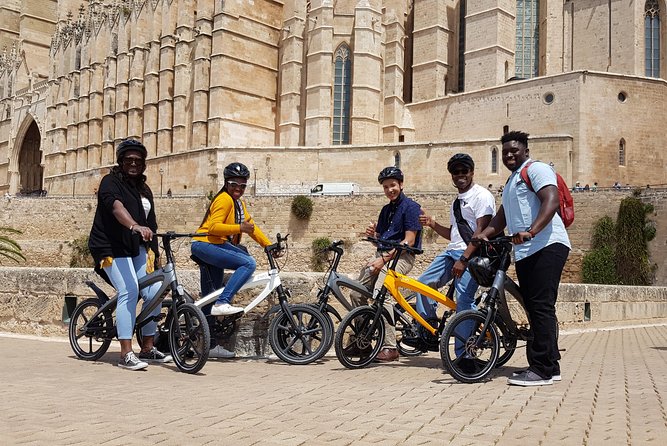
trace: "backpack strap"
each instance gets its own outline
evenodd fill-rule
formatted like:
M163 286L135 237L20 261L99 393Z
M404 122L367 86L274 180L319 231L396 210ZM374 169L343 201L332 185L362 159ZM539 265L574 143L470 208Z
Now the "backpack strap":
M532 186L532 184L528 175L528 169L530 166L534 161L530 161L521 169L520 174L521 178L527 185L529 189L533 192L535 192Z
M472 238L474 232L468 222L462 216L460 199L458 197L453 204L453 212L456 220L459 233L466 244L469 244Z

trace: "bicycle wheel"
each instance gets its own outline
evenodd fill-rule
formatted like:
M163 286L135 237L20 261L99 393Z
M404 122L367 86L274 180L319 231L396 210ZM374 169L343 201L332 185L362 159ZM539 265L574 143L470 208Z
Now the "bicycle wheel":
M484 379L494 368L499 355L499 338L495 324L490 324L482 334L482 328L485 321L485 314L476 310L466 310L455 315L447 325L446 329L441 339L440 348L441 357L445 368L456 380L466 383L473 383ZM478 340L481 341L477 347Z
M308 304L292 304L288 306L292 313L292 317L281 311L272 321L269 330L269 343L275 354L282 360L290 364L301 365L307 364L321 358L326 352L326 346L331 344L332 332L327 320L317 308Z
M100 307L100 303L96 298L91 298L83 301L76 307L71 317L69 325L69 341L72 349L78 358L85 360L93 361L98 359L106 353L114 336L114 325L112 311L106 310L93 319Z
M508 362L511 358L516 350L518 339L510 334L502 318L498 321L499 315L496 315L496 326L500 333L500 337L499 341L502 352L499 356L496 362L496 367L502 366Z
M337 358L345 367L352 369L362 368L371 363L375 358L382 347L385 335L385 326L381 318L373 329L372 326L376 319L375 308L368 306L362 306L354 309L344 317L336 332L334 345Z
M189 303L185 303L178 306L177 310L177 317L171 320L169 328L169 346L174 362L180 371L193 374L198 372L205 364L208 358L210 343L210 335L209 328L204 315L200 309L194 305Z

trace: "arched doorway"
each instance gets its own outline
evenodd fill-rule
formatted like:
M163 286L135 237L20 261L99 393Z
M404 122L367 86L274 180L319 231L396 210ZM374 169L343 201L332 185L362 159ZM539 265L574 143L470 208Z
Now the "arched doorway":
M43 168L41 165L41 159L42 153L40 149L41 137L38 126L33 120L26 132L21 145L19 153L18 167L20 183L19 186L19 192L25 194L40 194L42 190L43 176Z

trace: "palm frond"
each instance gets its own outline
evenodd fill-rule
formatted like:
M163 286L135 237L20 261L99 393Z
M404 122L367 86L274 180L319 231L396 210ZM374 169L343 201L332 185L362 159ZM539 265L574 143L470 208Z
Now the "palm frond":
M0 235L0 259L5 258L13 261L18 263L22 260L25 261L26 259L22 252L22 248L17 242L10 238L4 235ZM21 234L22 232L18 230L12 228L6 227L0 227L0 233L17 234ZM0 260L0 264L2 263Z

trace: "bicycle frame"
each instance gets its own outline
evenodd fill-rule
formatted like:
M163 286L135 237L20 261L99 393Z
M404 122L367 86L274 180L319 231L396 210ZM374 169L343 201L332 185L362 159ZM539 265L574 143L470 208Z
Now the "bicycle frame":
M279 233L277 243L267 246L264 250L269 262L269 271L255 274L238 290L241 291L246 290L264 285L264 289L244 308L242 315L245 315L257 306L269 296L274 290L278 289L279 298L281 307L287 314L291 315L286 300L285 295L288 291L283 290L277 263L272 253L284 249L282 243L287 240L288 234L282 239ZM202 297L194 303L197 307L201 308L207 305L215 303L224 290L224 286Z
M434 289L418 281L400 273L394 270L395 265L393 263L387 272L383 285L401 307L416 321L425 328L433 335L437 334L438 330L432 326L408 303L406 299L400 291L400 288L408 289L433 299L438 302L453 310L456 310L456 303L445 295Z

